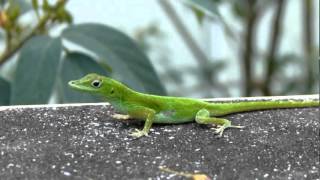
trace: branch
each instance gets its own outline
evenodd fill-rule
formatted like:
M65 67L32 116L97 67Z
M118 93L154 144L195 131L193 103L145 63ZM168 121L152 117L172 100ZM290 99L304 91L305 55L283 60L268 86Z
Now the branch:
M281 27L282 18L283 14L283 10L286 2L285 0L277 0L279 1L275 1L277 6L277 8L275 14L273 23L272 30L271 40L269 46L269 51L266 57L267 66L267 70L262 88L262 91L264 95L268 95L268 96L272 94L271 89L271 84L276 64L276 53L279 47L279 40L281 33L280 31Z
M8 60L30 39L37 34L37 33L42 26L43 28L49 19L49 15L45 15L34 28L31 32L30 34L29 34L25 37L16 45L11 48L3 53L0 58L0 66L6 62Z
M256 24L258 17L258 12L259 12L255 5L256 5L256 1L254 0L248 0L247 4L248 8L248 15L246 25L245 46L245 48L242 59L242 69L244 77L244 96L251 96L253 89L252 70L252 57L254 53L253 47L255 34L255 30Z
M210 61L206 55L198 45L192 36L190 32L188 32L187 28L174 10L169 1L170 0L159 0L158 2L170 19L187 46L195 58L198 62L205 78L206 82L212 86L213 84L211 77L211 73L210 69L207 68L207 65L210 64Z
M51 20L52 14L49 12L42 17L38 23L29 34L24 37L20 42L15 45L10 45L10 48L6 49L4 53L0 56L0 66L10 59L26 42L34 36L38 34L40 29L40 31L44 29L48 21ZM55 6L54 5L53 10L55 10L62 6L64 6L67 2L69 0L59 0ZM6 32L9 33L11 32Z
M314 74L314 70L313 65L315 64L311 61L315 60L311 57L313 57L313 30L313 9L312 2L314 1L308 0L304 0L303 3L303 14L304 16L302 21L304 22L304 26L302 27L306 28L302 31L304 39L304 58L306 62L306 78L305 82L306 82L305 88L305 92L308 92L312 90L314 80L315 80Z
M187 28L183 23L171 5L168 0L159 0L159 3L163 9L169 17L175 27L180 34L182 38L196 59L199 63L200 64L208 64L210 61L205 54L197 44L195 40L193 38L191 34L191 33L188 32Z

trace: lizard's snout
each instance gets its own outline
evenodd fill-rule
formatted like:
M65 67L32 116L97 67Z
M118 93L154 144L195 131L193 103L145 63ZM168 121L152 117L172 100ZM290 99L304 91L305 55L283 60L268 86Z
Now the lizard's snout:
M70 81L67 83L71 86L75 84L75 81Z
M69 86L73 87L77 85L78 84L76 80L71 80L73 81L69 81L68 84Z

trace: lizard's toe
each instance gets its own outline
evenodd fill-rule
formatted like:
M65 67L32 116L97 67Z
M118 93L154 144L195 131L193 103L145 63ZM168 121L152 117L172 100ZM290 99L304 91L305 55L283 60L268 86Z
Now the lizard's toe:
M130 116L128 115L118 114L114 114L110 116L113 118L119 120L126 120L130 119Z
M131 133L130 136L139 138L140 137L144 136L148 136L148 133L142 130L135 129L134 132Z
M217 134L218 137L222 137L224 130L228 128L243 128L246 126L239 126L229 125L225 125L219 126L218 124L218 128L210 128L214 130L214 134Z
M246 127L244 126L236 126L232 125L228 128L240 128L241 129Z
M223 126L218 127L220 128L212 128L210 129L214 130L214 135L215 133L218 137L222 137L225 127Z

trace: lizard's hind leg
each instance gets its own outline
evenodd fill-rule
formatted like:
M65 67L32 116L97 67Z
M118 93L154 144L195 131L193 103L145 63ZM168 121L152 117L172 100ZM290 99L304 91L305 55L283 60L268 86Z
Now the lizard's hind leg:
M219 134L218 135L220 138L222 136L225 129L228 128L244 128L244 126L237 126L231 125L231 121L222 118L210 117L210 112L206 109L202 109L197 112L195 119L198 124L214 124L218 126L218 128L211 128L215 130L215 134Z

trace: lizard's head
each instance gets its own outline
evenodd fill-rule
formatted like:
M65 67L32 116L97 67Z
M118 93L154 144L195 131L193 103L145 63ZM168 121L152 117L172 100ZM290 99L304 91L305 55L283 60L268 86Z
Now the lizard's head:
M74 89L85 92L95 94L101 95L106 98L109 99L117 98L121 97L123 89L124 90L128 88L119 82L107 77L96 74L89 74L78 80L69 81L69 86Z

